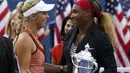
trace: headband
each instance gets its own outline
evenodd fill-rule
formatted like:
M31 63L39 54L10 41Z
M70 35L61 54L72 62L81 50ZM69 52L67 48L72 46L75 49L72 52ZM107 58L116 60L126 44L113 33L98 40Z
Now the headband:
M78 0L74 3L77 5L85 9L88 8L89 8L92 13L94 13L94 7L87 1L89 0ZM98 15L98 17L102 16L102 12L96 13Z
M92 13L94 12L94 8L92 6L88 1L89 0L78 0L74 3L77 5L85 9L88 8L90 9Z

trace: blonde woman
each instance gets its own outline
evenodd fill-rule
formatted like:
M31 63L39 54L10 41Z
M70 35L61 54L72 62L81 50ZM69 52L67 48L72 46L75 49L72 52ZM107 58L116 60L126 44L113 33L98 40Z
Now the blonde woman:
M15 52L17 55L20 68L21 73L31 73L29 72L36 73L44 73L44 71L49 72L61 72L59 71L63 70L63 66L50 65L50 64L45 63L44 48L40 42L38 40L37 33L40 28L44 27L46 22L49 17L48 14L48 10L49 12L52 8L53 10L54 4L46 4L44 1L40 0L26 0L23 5L22 10L26 24L26 29L24 30L20 33L18 38L15 43Z

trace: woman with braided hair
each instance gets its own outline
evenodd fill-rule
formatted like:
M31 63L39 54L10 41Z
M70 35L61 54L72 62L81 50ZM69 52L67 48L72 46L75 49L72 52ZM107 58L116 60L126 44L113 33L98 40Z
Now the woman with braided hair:
M117 68L114 55L114 48L113 50L114 44L114 27L112 21L111 15L108 13L106 13L102 12L101 6L97 0L77 0L73 6L72 11L71 18L75 24L75 25L74 29L73 29L67 33L64 40L63 53L62 60L61 58L60 64L65 65L67 64L67 73L99 73L99 70L101 66L105 68L104 69L103 73L117 73Z

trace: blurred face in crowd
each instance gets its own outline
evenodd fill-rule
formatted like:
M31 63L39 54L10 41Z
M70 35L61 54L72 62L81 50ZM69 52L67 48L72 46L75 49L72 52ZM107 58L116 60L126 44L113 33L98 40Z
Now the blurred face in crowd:
M18 35L21 31L23 27L24 24L25 26L25 23L23 23L23 19L24 21L23 16L21 13L19 13L18 18L19 23L17 25L16 32Z
M12 32L16 33L17 26L22 23L20 22L22 21L21 18L21 16L19 12L15 14L13 18L12 18L10 22L12 33L14 33Z
M45 26L46 22L49 17L48 14L48 12L44 11L42 12L37 12L35 15L35 22L38 28L39 29Z
M70 30L75 26L72 21L72 20L69 19L66 24L64 28L65 33L66 33Z

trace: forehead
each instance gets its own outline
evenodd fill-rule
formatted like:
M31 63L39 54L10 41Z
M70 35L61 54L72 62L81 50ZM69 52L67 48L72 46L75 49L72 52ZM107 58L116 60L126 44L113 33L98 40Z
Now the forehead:
M69 19L66 24L73 25L74 25L72 20Z
M73 21L69 19L68 21L67 19L67 23L71 23Z
M49 11L40 11L37 13L47 13Z
M74 3L72 10L79 10L80 11L84 9L79 6L75 4Z

